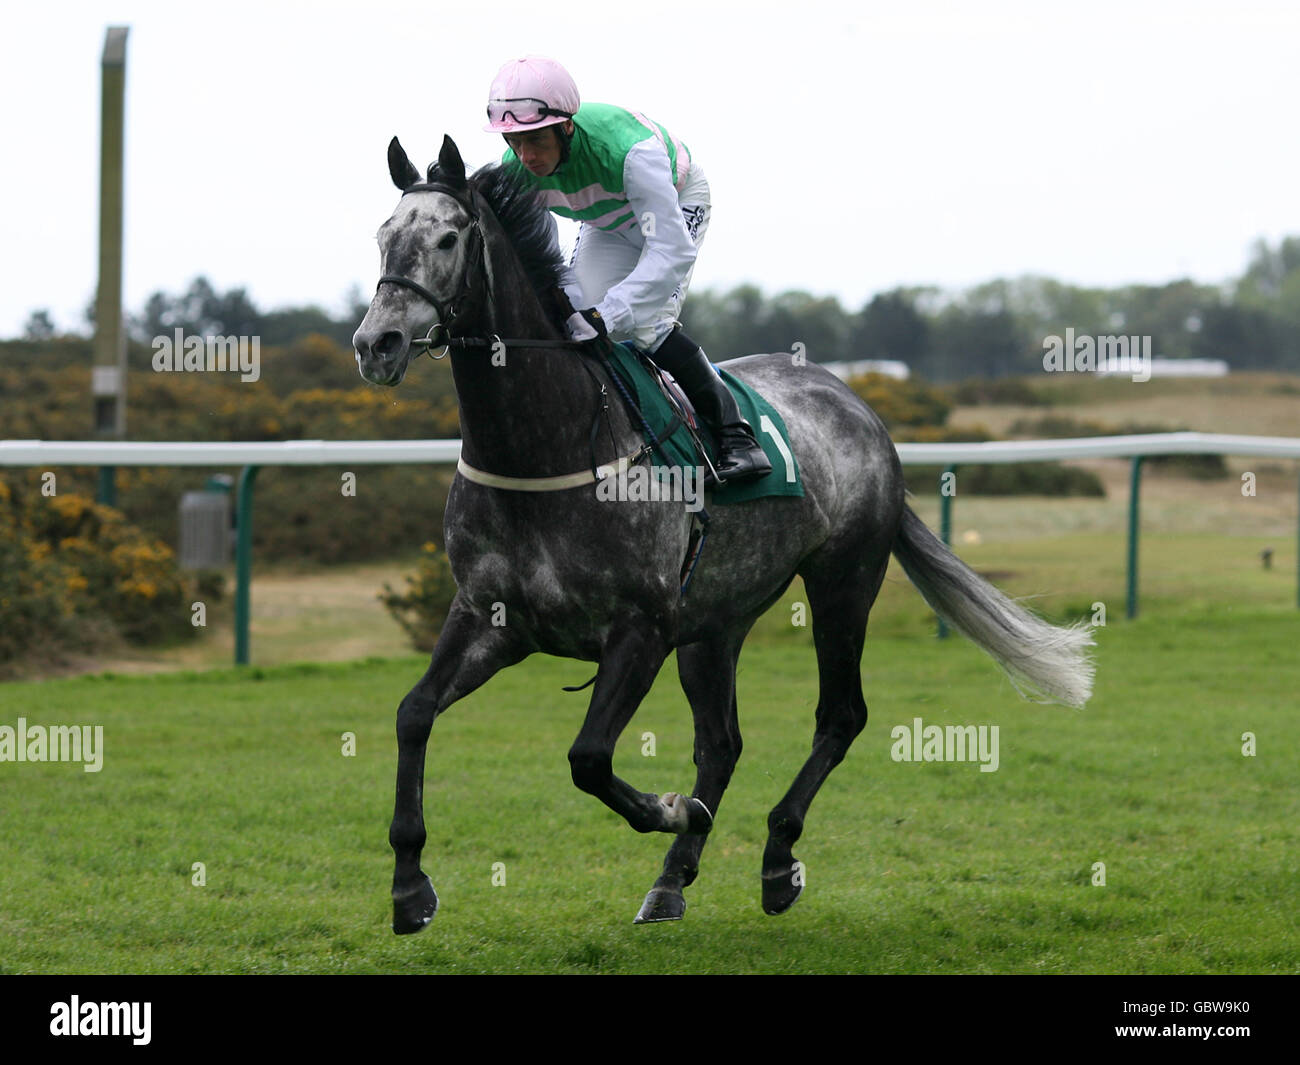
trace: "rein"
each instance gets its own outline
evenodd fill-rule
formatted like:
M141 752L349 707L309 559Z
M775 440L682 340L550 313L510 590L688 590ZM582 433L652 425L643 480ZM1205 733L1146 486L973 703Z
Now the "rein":
M394 284L416 293L433 307L438 318L424 338L411 340L410 347L422 349L434 359L444 358L452 347L460 349L511 347L524 348L572 349L588 355L595 351L629 411L635 415L650 441L610 463L597 465L596 446L602 417L608 418L608 390L585 361L581 362L599 389L600 401L590 432L590 468L570 474L546 477L515 477L495 474L470 466L463 457L458 460L457 473L478 485L512 491L537 492L561 491L584 486L622 474L656 450L663 452L660 437L669 438L683 421L676 413L667 427L656 434L616 367L610 362L600 344L610 345L608 338L592 341L553 339L452 336L450 329L457 316L455 304L471 293L476 274L481 274L488 305L488 322L494 317L491 285L487 269L484 237L476 204L477 190L468 184L468 197L458 188L437 182L425 182L410 186L402 192L441 192L454 198L470 215L470 251L461 286L455 297L446 304L427 288L401 275L383 274L376 285ZM693 515L686 553L680 572L680 595L685 596L704 546L709 522L707 511ZM707 453L697 439L700 455L708 462Z
M504 339L495 334L488 337L452 337L450 328L457 316L456 305L471 293L475 274L481 274L490 303L491 293L487 276L483 234L476 202L478 193L470 184L467 198L459 188L438 182L425 182L408 187L403 193L437 192L445 194L456 200L470 215L470 259L466 266L461 287L454 298L445 302L423 285L402 275L386 274L379 278L377 285L394 284L416 293L434 308L439 320L432 325L426 337L410 341L410 347L424 349L432 358L442 359L449 349L492 348L500 344L521 348L559 348L582 349L586 341L552 340L525 338ZM434 355L433 350L443 348L440 354Z
M425 337L410 341L410 347L423 349L432 359L442 359L453 346L461 350L499 347L569 349L590 353L592 342L558 339L517 338L452 336L449 328L457 316L455 304L471 293L475 275L480 273L490 308L492 301L490 281L487 274L485 243L476 202L477 191L469 184L467 196L458 188L439 182L425 182L410 186L402 193L435 192L450 195L470 216L470 251L461 286L455 297L445 303L425 286L401 275L385 274L379 278L377 285L394 284L412 291L432 305L438 317ZM458 461L458 471L469 480L485 486L518 491L558 491L587 485L625 471L660 446L659 436L653 430L616 371L601 353L601 360L625 403L636 415L651 441L610 464L598 465L595 458L595 446L601 418L608 410L607 401L601 404L591 430L591 467L573 474L537 478L512 477L494 474L471 467L463 458ZM676 427L677 418L662 435L670 436ZM603 397L607 395L605 386L593 375Z

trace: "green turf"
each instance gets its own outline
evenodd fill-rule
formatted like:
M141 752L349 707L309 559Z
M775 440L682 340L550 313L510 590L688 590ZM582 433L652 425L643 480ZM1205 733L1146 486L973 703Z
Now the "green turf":
M590 675L587 664L538 657L502 674L435 724L427 768L425 866L441 896L442 912L420 936L396 938L388 928L395 705L424 667L421 658L144 677L91 677L0 686L0 724L102 724L105 748L101 773L70 764L0 763L0 973L308 973L1057 972L1300 972L1300 723L1297 719L1299 614L1289 607L1195 608L1100 629L1097 696L1084 712L1024 703L982 653L884 614L863 663L872 721L815 802L796 854L807 866L806 896L783 918L760 913L758 873L767 815L808 753L816 694L810 632L788 624L798 587L761 625L741 660L739 703L746 747L679 924L635 927L630 922L658 870L669 838L639 834L570 783L566 756L588 699L558 690ZM621 742L615 770L645 791L690 790L690 720L670 662ZM890 729L920 716L926 724L998 725L1001 767L983 774L975 764L893 762ZM1242 756L1242 733L1256 735L1257 755ZM356 734L356 756L342 755L343 733ZM654 733L655 756L643 755L644 733ZM1093 886L1096 862L1105 863L1105 886ZM194 863L203 862L206 884L194 886Z

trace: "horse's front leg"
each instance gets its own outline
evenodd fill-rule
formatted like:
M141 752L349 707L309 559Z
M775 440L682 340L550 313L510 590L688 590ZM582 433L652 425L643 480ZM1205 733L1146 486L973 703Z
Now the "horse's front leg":
M686 645L677 649L679 675L693 713L695 732L694 760L698 770L693 797L703 803L715 817L741 752L742 742L739 729L735 685L736 665L744 632L716 640ZM642 924L682 919L687 906L683 890L695 881L707 835L683 834L675 838L664 861L663 871L648 894L633 923Z
M697 799L672 793L662 796L640 792L612 773L612 758L616 742L651 686L670 648L654 630L638 629L617 634L607 645L601 660L589 709L580 732L569 753L573 781L580 789L595 796L641 832L708 833L713 819L707 807Z
M427 743L433 721L449 705L478 688L500 670L519 661L529 653L504 627L495 627L456 598L424 675L401 702L397 715L398 763L394 814L388 837L396 856L392 893L394 909L393 932L403 934L418 932L433 919L439 901L429 879L420 868L420 855L426 839L423 812L423 782Z

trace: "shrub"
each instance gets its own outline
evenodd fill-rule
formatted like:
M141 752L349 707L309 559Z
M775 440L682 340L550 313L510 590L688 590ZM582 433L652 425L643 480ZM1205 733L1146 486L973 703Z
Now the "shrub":
M961 491L973 495L998 496L1033 495L1066 497L1071 496L1105 498L1105 489L1099 478L1091 471L1049 462L1036 462L964 467L960 472Z
M872 408L891 431L900 426L944 425L952 405L941 391L916 378L901 380L877 373L870 373L850 378L846 383Z
M188 620L185 591L173 552L166 545L128 524L120 512L68 491L47 497L25 487L0 481L0 671L13 672L24 659L36 654L57 659L74 650L94 650L118 636L141 644L169 636L194 635Z
M990 379L971 379L952 387L950 393L954 402L964 406L987 405L1043 406L1050 402L1023 377Z
M1105 497L1105 488L1099 478L1090 471L1051 462L1026 462L1022 463L959 466L957 475L961 494L977 496L1001 496L1034 495L1062 497ZM928 494L936 490L943 468L935 466L909 466L904 469L908 489L917 494Z
M283 349L263 349L265 377L257 385L241 384L237 376L153 373L143 348L130 382L128 428L132 440L415 439L459 436L458 413L449 367L422 363L400 390L364 385L349 389L324 386L357 378L352 353L317 335ZM452 474L446 466L378 465L357 468L357 498L340 496L340 469L276 467L262 471L255 494L254 549L258 560L332 563L388 557L422 543L439 524ZM5 436L54 440L92 438L88 342L83 343L82 365L63 365L51 341L46 347L0 344L0 402L5 408ZM192 468L122 467L116 471L117 505L140 529L167 543L176 544L178 506L183 492L200 486ZM63 468L58 471L60 496L72 491L93 498L98 472L92 468ZM9 474L10 484L20 483L23 475Z
M424 545L416 573L405 578L407 587L405 592L397 592L386 581L380 599L411 640L412 645L416 650L431 651L444 625L456 592L449 561L444 551L433 542Z
M8 485L0 481L0 676L9 676L33 649L55 648L70 644L76 637L74 595L78 590L47 544L39 544L24 535L23 524Z

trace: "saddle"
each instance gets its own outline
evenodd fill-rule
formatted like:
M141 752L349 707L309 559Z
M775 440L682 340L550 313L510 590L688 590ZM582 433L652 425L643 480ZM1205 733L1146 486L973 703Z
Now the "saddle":
M717 442L675 379L637 348L627 343L611 343L607 350L608 369L622 382L624 397L633 407L633 418L641 421L646 442L653 451L653 460L666 466L697 467L711 466L717 453ZM742 415L755 428L759 442L774 467L770 474L755 480L728 485L709 494L711 505L728 505L771 496L802 497L805 493L783 418L758 392L725 370L714 367L734 395Z
M656 460L668 467L712 468L717 451L717 442L671 374L654 364L650 357L630 343L607 341L597 347L634 421L642 424L644 440ZM771 496L803 497L804 490L783 418L760 394L723 369L714 367L735 398L742 416L755 429L756 435L773 468L765 477L728 485L710 495L712 504L733 504ZM560 328L576 312L563 289L557 286L540 294L544 306ZM588 349L595 356L597 348Z
M712 468L711 454L716 452L716 440L713 433L698 414L692 401L670 372L656 364L642 353L638 353L662 395L691 437L700 464Z

